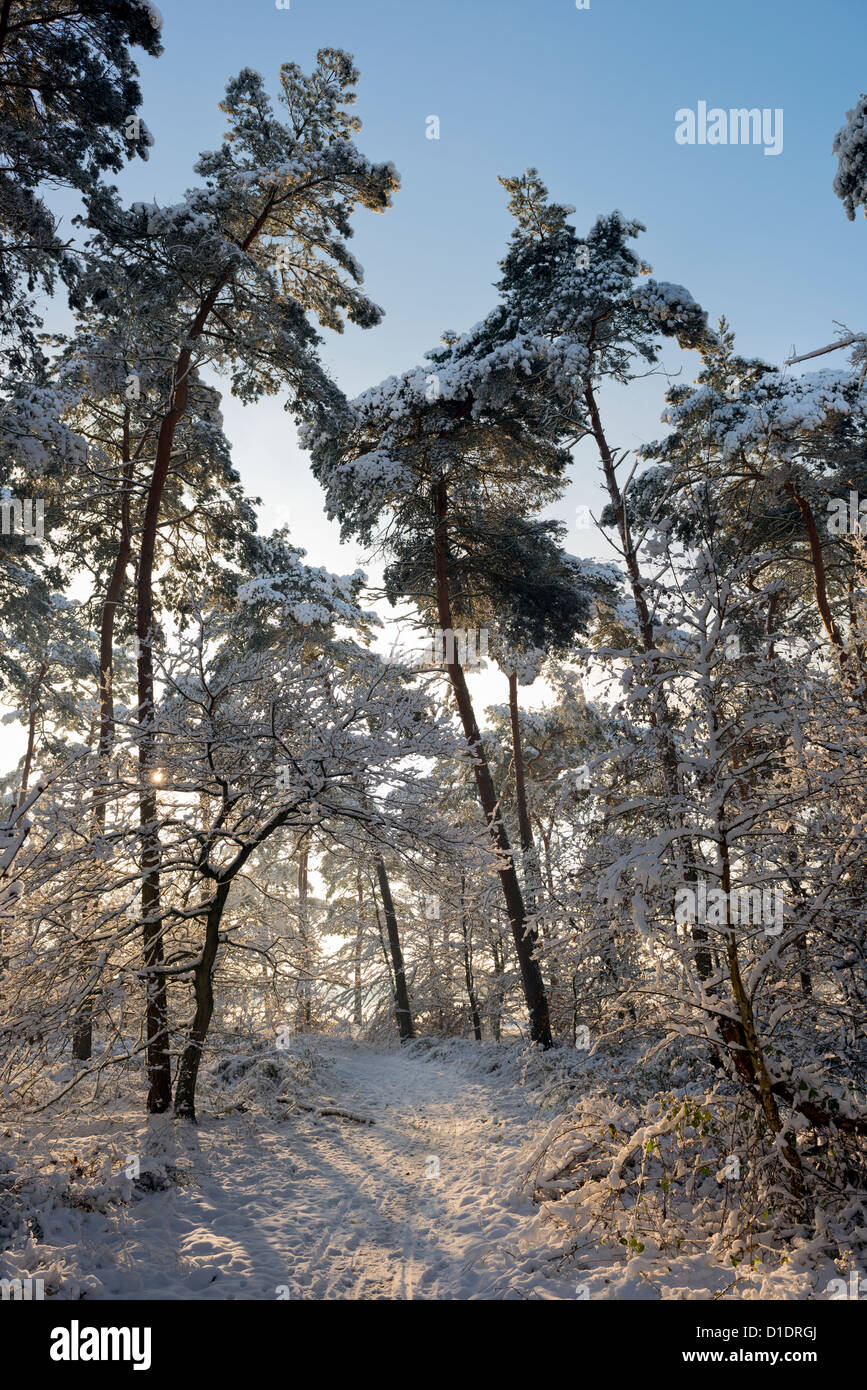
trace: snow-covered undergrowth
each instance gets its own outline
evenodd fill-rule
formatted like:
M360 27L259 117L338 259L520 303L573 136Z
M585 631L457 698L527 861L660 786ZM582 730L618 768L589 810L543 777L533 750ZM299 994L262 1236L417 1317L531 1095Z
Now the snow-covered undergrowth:
M0 1126L0 1279L41 1278L46 1297L102 1297L123 1290L123 1278L107 1283L103 1274L90 1266L95 1250L105 1254L105 1244L146 1213L148 1199L154 1194L168 1194L170 1199L199 1184L203 1165L197 1135L185 1124L176 1125L168 1115L146 1118L140 1114L140 1083L126 1098L116 1093L109 1102L84 1106L79 1092L72 1092L47 1112ZM219 1124L230 1116L285 1117L312 1103L330 1076L331 1062L308 1039L298 1037L282 1048L252 1044L203 1069L201 1088L203 1109ZM54 1088L64 1078L56 1071L50 1079Z
M279 1047L266 1046L229 1054L205 1070L203 1078L202 1106L215 1114L258 1110L273 1117L297 1109L307 1103L326 1086L333 1072L333 1066L322 1050L308 1037L300 1036Z
M867 1255L867 1185L863 1149L849 1149L839 1140L800 1149L810 1188L806 1212L795 1212L783 1163L740 1095L695 1057L644 1060L638 1052L553 1050L424 1038L413 1045L419 1056L456 1062L480 1075L498 1075L507 1085L523 1087L535 1106L554 1114L523 1166L518 1187L538 1208L533 1235L580 1269L605 1250L610 1263L603 1277L606 1292L618 1297L688 1296L699 1289L714 1297L802 1298L826 1296L827 1281L864 1266ZM598 1270L576 1284L579 1296L599 1296Z

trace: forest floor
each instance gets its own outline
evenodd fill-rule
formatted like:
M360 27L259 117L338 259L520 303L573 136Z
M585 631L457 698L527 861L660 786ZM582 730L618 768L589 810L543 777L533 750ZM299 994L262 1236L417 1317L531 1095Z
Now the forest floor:
M44 1202L0 1254L0 1276L43 1276L48 1297L98 1299L447 1299L702 1298L730 1295L732 1269L702 1258L666 1259L648 1249L642 1258L588 1229L570 1231L531 1201L522 1174L552 1122L551 1105L530 1085L518 1084L514 1062L503 1063L504 1048L453 1043L429 1050L377 1050L357 1043L305 1039L299 1056L273 1061L251 1056L219 1065L205 1083L198 1127L118 1108L92 1120L92 1111L65 1114L60 1138L56 1119L0 1131L0 1148L18 1150L18 1161L66 1186L61 1200ZM733 1296L805 1298L816 1288L807 1271L790 1266L772 1288L745 1285ZM140 1172L133 1187L121 1169L136 1158ZM70 1201L69 1171L77 1176L76 1197Z
M202 1106L198 1128L176 1124L162 1116L144 1122L125 1114L92 1123L82 1117L64 1124L62 1168L74 1154L84 1166L95 1151L113 1153L116 1163L141 1152L143 1170L158 1177L169 1167L175 1182L117 1210L109 1225L103 1212L54 1207L41 1218L42 1236L16 1273L32 1275L35 1254L56 1264L63 1297L367 1299L446 1299L574 1296L574 1282L557 1277L556 1268L530 1275L516 1255L533 1206L511 1195L529 1137L546 1124L521 1090L493 1076L487 1082L458 1063L346 1044L322 1043L328 1088L315 1097L316 1110L274 1115L278 1104L216 1114ZM47 1131L29 1135L30 1152L50 1136ZM373 1123L317 1112L335 1108Z

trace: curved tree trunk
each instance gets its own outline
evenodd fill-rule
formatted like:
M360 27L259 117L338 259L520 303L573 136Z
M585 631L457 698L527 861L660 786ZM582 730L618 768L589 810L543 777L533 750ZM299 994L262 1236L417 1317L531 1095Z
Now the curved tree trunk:
M763 1049L759 1040L752 1001L743 982L738 955L737 940L730 916L731 882L729 847L724 825L718 824L719 847L722 867L720 885L726 901L726 954L730 982L739 1020L727 1019L721 1030L733 1057L735 1071L747 1085L774 1135L776 1144L789 1170L793 1196L801 1203L806 1200L803 1170L798 1152L791 1137L783 1132L784 1128L777 1104Z
M176 1084L174 1113L177 1117L196 1122L195 1097L199 1067L214 1008L213 973L219 942L219 928L231 884L227 882L219 885L207 914L204 945L194 973L195 1016L179 1064Z
M153 634L153 579L157 534L164 491L169 474L176 430L187 408L193 353L223 290L235 274L236 262L224 267L203 299L185 335L175 363L170 407L160 421L153 472L148 490L141 536L137 596L139 764L140 773L139 814L142 842L142 890L143 954L147 982L146 1009L147 1061L149 1084L147 1106L150 1113L164 1112L171 1103L171 1087L166 980L162 970L164 958L162 933L160 879L161 847L157 823L158 803L154 782L156 751L153 731L154 709ZM244 253L255 242L267 220L275 196L272 191L249 233L238 246Z

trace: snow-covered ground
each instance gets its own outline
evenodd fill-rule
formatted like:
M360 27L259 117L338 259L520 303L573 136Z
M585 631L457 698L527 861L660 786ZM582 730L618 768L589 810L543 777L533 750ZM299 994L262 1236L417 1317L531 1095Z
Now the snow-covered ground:
M647 1246L639 1254L586 1225L566 1201L533 1206L524 1174L535 1150L551 1126L551 1096L520 1082L519 1060L503 1062L507 1049L452 1042L431 1049L375 1050L357 1043L318 1040L302 1046L297 1084L287 1092L288 1059L264 1060L265 1074L275 1076L265 1105L252 1075L261 1076L263 1056L251 1070L216 1073L204 1090L199 1127L117 1111L99 1120L65 1117L59 1140L55 1121L0 1130L0 1143L20 1169L27 1163L67 1198L32 1203L39 1216L18 1230L0 1258L0 1275L43 1277L47 1297L174 1299L520 1299L738 1297L806 1298L817 1293L817 1270L793 1259L769 1276L747 1274L732 1294L732 1267L695 1251L673 1256ZM75 1175L76 1202L69 1204L69 1172ZM560 1217L561 1208L576 1217L574 1227Z
M520 1088L483 1080L457 1062L331 1043L323 1046L328 1061L327 1088L315 1099L319 1110L337 1106L374 1123L298 1111L283 1119L246 1111L215 1117L204 1112L197 1130L160 1118L137 1124L132 1116L91 1125L83 1118L65 1129L64 1150L79 1155L113 1147L120 1163L125 1148L144 1155L143 1168L172 1163L180 1181L104 1214L59 1207L47 1213L42 1241L27 1240L14 1272L33 1275L37 1257L61 1272L61 1296L115 1297L235 1299L239 1298L452 1299L506 1295L513 1282L525 1297L544 1290L560 1298L575 1292L567 1281L522 1275L513 1255L534 1208L510 1196L529 1134L542 1122Z

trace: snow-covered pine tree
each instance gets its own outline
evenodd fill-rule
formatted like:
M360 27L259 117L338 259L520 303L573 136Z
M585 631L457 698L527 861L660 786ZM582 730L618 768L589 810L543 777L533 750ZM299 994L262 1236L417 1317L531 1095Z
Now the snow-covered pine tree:
M824 636L831 654L852 687L863 683L863 618L855 601L863 561L860 552L860 514L849 517L851 495L867 494L867 414L858 383L849 371L823 370L794 379L762 361L744 359L735 353L732 332L723 320L718 339L704 350L702 368L694 384L673 386L663 418L670 430L666 437L643 446L638 457L652 466L636 479L633 489L633 509L645 525L667 513L672 538L688 546L707 544L713 534L714 544L739 549L744 529L750 532L752 545L768 552L764 574L777 580L774 621L792 623L795 608L802 608L797 630Z
M207 363L231 375L233 391L246 401L286 389L289 409L311 421L340 408L340 394L318 364L318 336L305 315L313 312L323 326L341 330L344 317L366 328L379 320L382 312L357 287L363 272L346 246L353 208L386 209L399 182L392 164L374 164L359 153L351 137L360 124L350 111L358 75L347 53L323 48L309 78L293 63L281 67L281 100L288 108L288 122L278 121L259 75L246 68L230 83L222 106L230 125L219 151L203 153L196 168L203 181L176 206L136 205L127 212L107 190L92 206L89 221L94 230L88 285L95 300L135 319L137 341L170 365L168 389L159 420L139 546L137 606L139 752L142 784L140 818L143 835L156 822L153 659L156 542L177 430L189 407L191 372ZM159 844L153 838L146 851L142 895L145 965L149 974L148 1031L152 1041L150 1107L159 1112L170 1104L164 992L157 970L161 963Z
M42 367L43 355L37 340L40 320L32 295L35 288L50 294L58 276L75 292L81 265L70 235L63 234L46 196L51 188L68 187L80 193L87 204L100 187L103 174L118 171L133 154L146 159L152 139L138 111L142 97L131 50L137 48L154 57L161 53L159 12L144 0L88 0L87 5L71 5L65 0L5 0L0 11L0 347L8 369L15 373Z
M833 152L837 156L838 166L833 185L834 192L842 201L849 221L855 219L857 209L862 206L867 217L867 94L862 93L854 107L846 113L846 123L837 133L833 142Z
M487 351L475 333L468 347L453 334L447 334L442 348L428 354L429 362L366 392L328 431L305 430L304 438L312 452L314 472L326 488L328 512L340 518L344 533L370 540L375 527L388 517L386 588L389 598L410 597L442 633L453 634L461 624L467 575L475 570L516 585L509 524L521 515L517 499L554 497L568 458L556 424L540 405L531 378L546 365L532 336L519 334ZM446 667L473 764L478 793L500 860L500 878L522 974L532 1040L551 1046L548 1008L507 830L502 820L457 644L452 636ZM526 530L540 536L551 528L542 523L526 523ZM468 601L467 616L477 617L479 606ZM481 499L489 493L495 500L484 506Z

